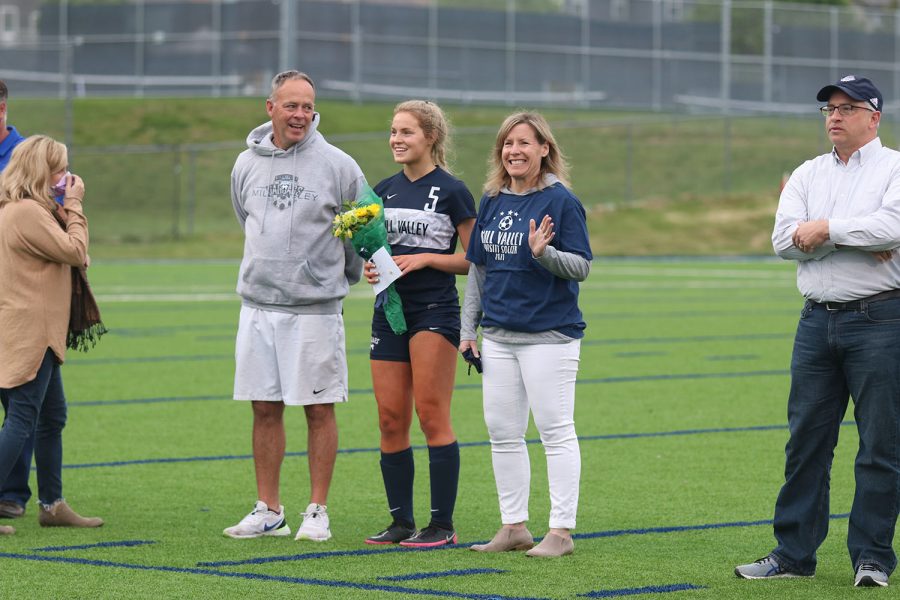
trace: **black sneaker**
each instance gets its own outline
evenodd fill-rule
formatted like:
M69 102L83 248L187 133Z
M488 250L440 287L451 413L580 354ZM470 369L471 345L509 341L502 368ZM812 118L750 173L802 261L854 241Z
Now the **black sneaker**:
M431 524L429 526L415 533L412 537L400 542L400 546L416 548L428 548L457 543L457 535L454 529L448 529Z
M416 531L414 527L409 527L401 523L394 521L389 527L375 535L366 538L365 543L374 545L393 544L401 542L414 535Z

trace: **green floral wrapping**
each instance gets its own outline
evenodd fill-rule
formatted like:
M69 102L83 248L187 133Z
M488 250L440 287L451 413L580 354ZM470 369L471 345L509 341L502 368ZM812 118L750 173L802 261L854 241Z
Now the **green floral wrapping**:
M372 189L367 189L364 195L352 204L354 208L362 208L376 203L380 206L379 214L355 232L350 240L357 253L367 260L379 249L384 247L390 255L390 246L387 241L387 235L384 218L383 202ZM404 315L401 298L397 292L393 283L376 297L375 307L382 306L388 322L395 334L399 335L407 332L407 326Z

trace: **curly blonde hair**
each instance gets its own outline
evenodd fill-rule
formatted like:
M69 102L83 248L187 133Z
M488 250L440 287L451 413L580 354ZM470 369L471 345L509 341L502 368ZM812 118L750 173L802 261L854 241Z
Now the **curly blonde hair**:
M15 147L8 165L0 175L0 206L10 202L32 199L52 210L55 206L51 188L56 182L52 180L54 174L67 169L68 161L67 149L65 145L47 136L37 135L28 138Z
M542 158L538 180L538 188L542 190L544 175L549 174L555 175L566 188L571 187L569 181L569 166L567 160L555 139L548 123L542 115L536 112L520 112L511 115L506 118L499 129L489 161L487 178L484 187L484 193L489 196L497 196L502 188L510 186L511 179L502 162L502 152L504 143L512 129L521 124L530 125L539 144L548 144L549 150L547 156Z

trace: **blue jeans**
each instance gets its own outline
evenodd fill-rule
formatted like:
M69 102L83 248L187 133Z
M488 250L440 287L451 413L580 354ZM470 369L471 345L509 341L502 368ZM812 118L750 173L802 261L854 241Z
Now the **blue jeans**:
M0 483L7 479L30 436L34 436L35 441L34 454L37 470L38 496L41 503L49 505L62 498L62 431L66 422L67 410L60 372L60 368L52 351L48 348L35 379L19 386L3 390L9 403L7 415L0 433Z
M33 433L26 442L19 457L15 462L11 471L0 487L0 501L6 501L13 502L22 507L26 506L32 494L29 484L30 469L32 461L34 442ZM7 413L9 404L5 390L0 390L0 398L4 411L4 421Z
M830 471L841 424L851 396L854 400L854 414L860 441L855 463L856 489L849 520L847 544L854 570L863 562L875 563L890 574L898 561L892 547L895 526L900 508L900 298L865 304L858 310L828 311L824 305L807 302L802 312L795 338L791 367L791 385L788 406L790 437L786 447L785 481L775 505L774 531L778 545L773 552L781 564L804 575L815 573L816 551L828 534Z

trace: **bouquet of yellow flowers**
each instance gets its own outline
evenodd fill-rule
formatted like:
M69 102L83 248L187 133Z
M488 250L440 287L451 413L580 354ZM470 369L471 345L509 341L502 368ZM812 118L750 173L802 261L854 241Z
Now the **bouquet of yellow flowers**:
M387 240L387 232L385 227L383 203L380 197L370 188L366 188L362 196L353 202L346 204L346 210L336 215L333 221L333 233L335 237L350 241L357 253L368 261L377 250L384 248L390 254L390 246ZM392 283L376 296L375 307L383 306L386 317L393 331L399 335L408 331L399 294Z
M355 232L367 224L382 213L382 206L376 203L373 203L366 206L353 207L353 205L347 207L347 210L335 216L333 223L333 232L335 236L345 240L353 238Z

